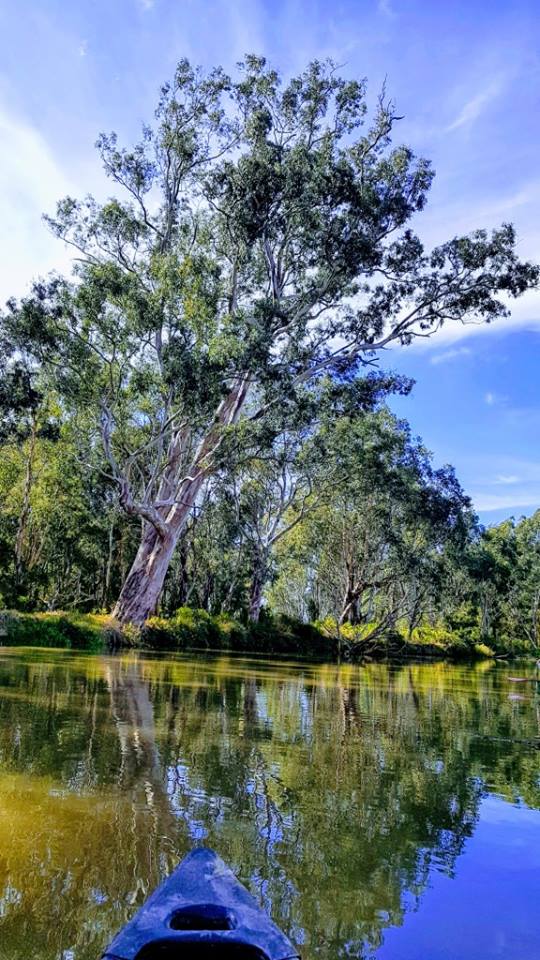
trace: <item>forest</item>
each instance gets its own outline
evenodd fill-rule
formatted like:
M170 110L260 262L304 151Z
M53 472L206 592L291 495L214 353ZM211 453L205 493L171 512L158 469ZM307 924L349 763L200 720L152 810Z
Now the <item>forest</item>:
M415 231L434 175L429 163L395 140L396 110L383 93L370 109L365 81L346 80L331 63L315 62L287 83L261 57L249 56L232 79L219 68L206 74L182 60L171 82L162 88L154 120L133 148L120 147L115 134L101 135L96 146L114 193L106 200L63 198L47 223L74 255L73 275L43 277L23 299L8 301L0 316L0 609L12 612L22 636L25 616L64 613L63 621L110 624L131 643L146 637L159 646L190 644L311 651L338 647L353 655L425 647L464 653L539 654L540 514L483 529L451 465L436 464L412 426L392 413L392 396L409 394L415 385L380 361L385 346L406 349L416 338L435 337L444 323L491 322L508 313L510 300L538 285L538 266L519 260L511 224L453 239L427 252Z

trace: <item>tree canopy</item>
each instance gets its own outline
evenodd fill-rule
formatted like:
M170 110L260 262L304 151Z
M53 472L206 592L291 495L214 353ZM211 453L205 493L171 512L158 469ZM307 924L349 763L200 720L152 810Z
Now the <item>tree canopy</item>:
M129 567L118 579L117 619L140 626L157 607L178 545L201 507L233 488L249 463L259 480L242 484L244 527L248 494L264 484L286 449L295 448L290 488L309 490L300 476L308 460L303 445L317 463L316 443L324 436L324 421L341 416L360 420L393 391L410 389L401 378L367 373L385 347L432 335L446 322L492 321L508 312L508 298L519 296L538 281L538 267L518 259L512 225L455 238L427 251L411 226L425 205L433 176L430 163L394 140L397 118L393 104L382 95L370 113L365 82L343 78L331 62L312 62L301 75L285 82L262 57L248 56L231 78L221 68L205 73L181 60L171 82L162 88L153 125L144 127L141 140L132 148L121 148L115 134L101 135L96 145L115 192L109 200L64 198L48 221L53 232L75 251L73 277L52 276L36 284L27 298L9 303L1 318L1 338L11 345L6 374L12 411L33 410L40 394L54 393L64 430L72 437L74 455L90 475L97 471L100 503L127 517Z

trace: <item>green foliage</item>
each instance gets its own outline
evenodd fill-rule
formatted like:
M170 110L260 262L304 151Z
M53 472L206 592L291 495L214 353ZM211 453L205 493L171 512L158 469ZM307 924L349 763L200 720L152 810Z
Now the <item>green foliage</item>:
M495 655L493 650L485 644L475 644L474 649L476 654L481 657L485 657L489 658Z
M355 625L348 623L339 624L335 618L328 616L313 625L319 632L333 640L337 651L351 659L372 658L417 659L446 657L452 659L484 657L491 657L495 654L487 645L474 643L470 637L466 638L450 630L441 622L433 624L425 621L411 630L407 623L397 623L396 628L381 633L378 620Z
M463 548L475 526L469 502L450 467L435 470L428 453L418 440L411 437L409 426L395 418L383 407L372 414L352 420L341 418L321 436L332 466L329 492L299 527L281 542L279 550L283 559L280 573L272 588L271 599L277 608L297 617L333 618L341 625L351 624L369 637L396 632L401 621L406 620L411 631L419 623L430 602L434 601L444 552Z
M539 654L540 644L540 510L531 516L517 522L510 519L486 530L478 541L470 545L462 558L468 574L462 597L461 617L475 616L474 639L500 652L505 651L517 654ZM448 616L449 623L453 624L456 620L453 601Z
M277 617L263 616L259 622L243 624L224 613L213 617L203 610L183 607L169 618L153 617L146 622L142 635L143 644L160 649L175 649L179 650L197 648L219 649L271 654L279 653L319 657L334 657L337 651L337 644L331 641L314 625L302 623L283 616Z
M215 619L210 616L205 610L181 607L168 619L156 617L150 618L146 623L143 635L144 641L148 644L166 649L171 647L179 649L194 647L220 648L222 636L226 636L225 631L222 632Z
M407 631L399 631L380 637L377 622L355 626L349 623L340 625L331 616L309 625L283 615L275 617L265 615L256 623L243 624L225 615L212 616L200 609L180 608L171 618L153 617L148 620L142 634L142 643L151 648L173 650L206 649L268 654L296 655L327 659L334 659L339 656L354 660L368 655L379 660L388 656L409 659L432 657L468 658L493 656L493 652L487 645L467 643L440 624L434 626L424 624L416 628L410 636Z
M494 656L494 652L487 644L475 642L476 630L465 633L451 629L445 624L439 621L433 624L425 622L414 628L410 633L403 628L401 635L407 643L420 648L429 647L435 652L439 650L452 659L459 659L490 658Z
M78 250L74 276L45 278L21 302L11 301L0 315L0 594L5 605L24 611L111 609L125 626L124 639L133 644L151 613L144 635L154 644L327 653L339 644L355 650L404 644L535 651L540 646L540 517L482 532L451 466L437 467L407 422L397 420L383 404L392 393L408 394L412 383L399 375L370 369L383 348L433 334L448 320L490 322L508 312L507 301L538 285L538 266L518 260L512 225L453 239L428 252L410 226L425 206L434 173L408 146L392 144L395 108L382 97L370 118L365 83L344 79L332 63L313 62L286 83L261 57L248 56L233 77L218 69L205 73L182 60L161 93L154 120L133 148L120 147L115 134L99 136L98 151L116 195L106 200L63 198L48 222L54 234ZM311 628L313 620L336 625L336 630Z
M123 566L130 560L134 529L119 510L109 486L101 474L98 460L90 451L81 449L83 445L71 425L63 424L55 440L40 435L9 443L0 448L0 592L6 606L29 611L73 608L90 611L108 606L118 588ZM46 407L38 416L38 426L48 416ZM52 396L48 408L52 407Z
M73 435L79 461L90 466L94 490L73 490L74 524L58 533L71 541L72 603L83 606L85 593L77 584L82 561L95 569L90 597L97 592L98 559L87 557L95 543L102 558L107 529L92 530L91 497L100 499L98 517L117 511L139 524L138 549L131 571L121 564L119 583L108 577L102 603L117 589L119 619L141 625L155 607L175 545L181 540L201 498L212 486L222 494L249 462L251 475L242 486L240 527L262 521L267 531L243 545L251 583L232 598L259 616L263 582L275 576L270 547L274 529L269 507L284 500L268 489L269 460L277 458L285 436L294 436L296 478L310 460L319 464L312 437L318 430L319 451L346 450L336 434L328 444L320 422L359 417L378 404L374 396L408 388L398 377L360 376L390 342L403 345L437 331L447 321L491 321L508 313L507 301L538 284L538 267L518 259L512 225L453 238L428 252L412 230L412 221L425 207L434 172L409 146L391 142L397 114L383 95L369 117L366 83L342 78L334 63L315 61L286 83L264 58L250 55L230 77L219 68L205 73L182 59L170 83L162 87L153 125L145 126L138 144L123 149L114 134L100 136L97 149L117 195L105 200L63 198L48 223L55 235L78 250L75 276L44 279L21 303L10 301L0 319L0 345L7 358L3 372L10 394L0 391L6 438L13 434L13 418L27 422L51 391L59 397L58 431ZM458 521L460 494L451 470L440 470L415 493L410 482L408 502L431 529L416 533L428 537ZM414 471L402 463L403 470L387 469L387 488L404 509L403 485ZM12 577L13 596L27 592L20 550ZM139 576L150 554L164 558L144 583ZM284 528L302 508L303 497L292 495ZM34 602L49 602L47 586L34 591ZM407 551L407 560L420 565L421 549ZM267 464L267 473L253 467L254 457ZM74 471L74 483L84 485L85 475ZM375 522L384 523L382 501Z
M447 626L440 622L433 624L425 622L412 629L410 633L410 639L413 643L434 645L443 649L452 650L467 649L466 641L456 632L449 630ZM402 636L408 637L409 633L405 625L402 628Z
M2 643L6 645L14 645L93 650L98 651L104 648L106 640L106 618L62 613L36 614L25 614L18 612L8 612L2 615L1 623L3 632Z

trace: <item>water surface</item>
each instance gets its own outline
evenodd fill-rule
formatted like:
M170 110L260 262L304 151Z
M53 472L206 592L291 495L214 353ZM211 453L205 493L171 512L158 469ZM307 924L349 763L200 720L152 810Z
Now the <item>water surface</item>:
M301 950L304 960L347 958L466 960L533 960L540 957L540 691L532 668L488 663L461 667L442 663L399 667L318 665L217 657L105 657L46 650L0 649L0 960L93 960L122 923L193 845L204 843L217 849ZM529 678L527 683L513 683L515 675Z

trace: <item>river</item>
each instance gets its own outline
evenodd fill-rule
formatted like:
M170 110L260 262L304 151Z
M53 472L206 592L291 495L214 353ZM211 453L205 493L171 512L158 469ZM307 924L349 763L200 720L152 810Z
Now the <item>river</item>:
M455 960L533 960L540 957L540 694L533 667L500 663L342 666L218 656L104 656L30 648L4 648L0 650L0 959L10 960L94 960L117 929L188 850L201 843L216 849L299 947L304 959Z

